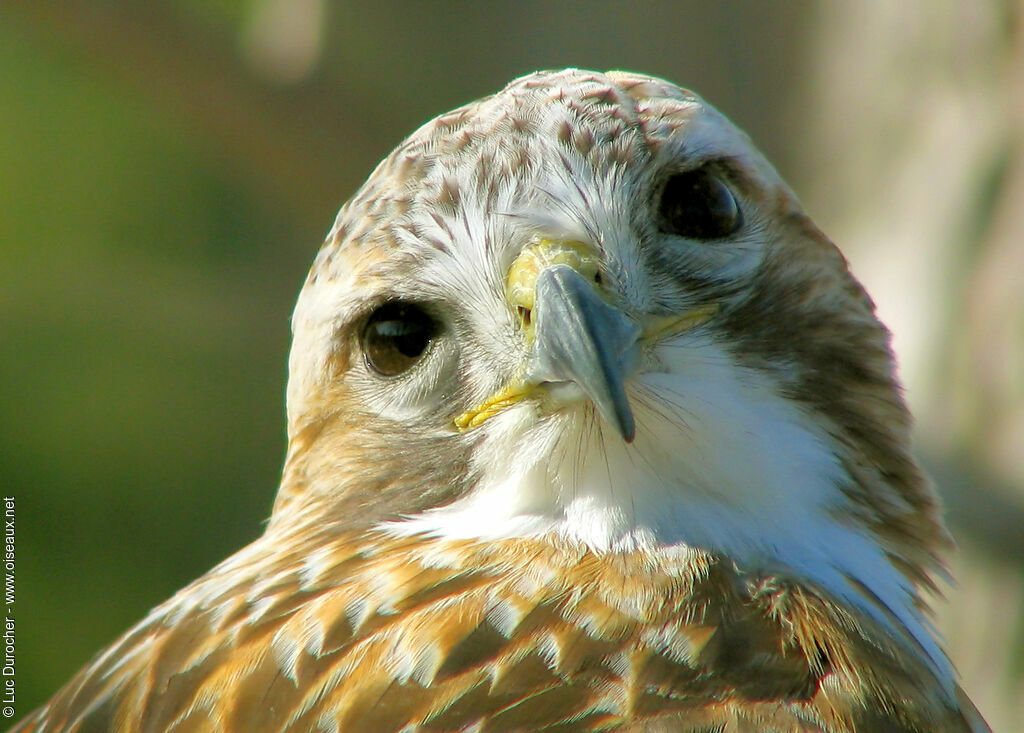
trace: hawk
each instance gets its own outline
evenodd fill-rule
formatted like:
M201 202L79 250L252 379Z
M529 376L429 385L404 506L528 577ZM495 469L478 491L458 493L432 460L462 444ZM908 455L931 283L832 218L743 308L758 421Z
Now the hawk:
M388 156L341 211L305 282L295 310L287 401L289 444L279 493L265 534L158 607L91 663L19 728L24 731L978 731L986 726L966 698L928 620L926 602L949 542L934 495L909 452L910 417L900 394L887 332L839 251L814 225L769 163L726 118L690 91L646 75L568 70L530 74L493 95L429 121Z

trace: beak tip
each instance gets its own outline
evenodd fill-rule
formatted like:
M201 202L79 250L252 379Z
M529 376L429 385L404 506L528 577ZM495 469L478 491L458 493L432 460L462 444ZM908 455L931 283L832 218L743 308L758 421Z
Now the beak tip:
M619 432L624 441L628 444L633 442L635 438L635 423L631 413L626 416L621 417L619 421Z

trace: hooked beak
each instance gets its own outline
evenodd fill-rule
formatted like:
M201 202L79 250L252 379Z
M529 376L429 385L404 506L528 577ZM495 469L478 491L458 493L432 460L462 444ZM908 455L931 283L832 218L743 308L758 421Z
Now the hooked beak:
M707 320L716 308L699 308L677 317L647 317L642 324L609 303L610 295L603 287L596 254L582 243L542 240L527 247L509 270L505 297L519 315L521 330L531 349L520 376L479 405L455 419L460 431L474 428L505 409L532 395L562 405L586 398L627 443L635 437L635 421L626 392L626 380L637 366L641 338L660 338L687 330Z
M641 333L639 325L620 311L605 302L590 283L568 265L560 264L544 269L537 278L535 311L536 327L534 343L525 376L525 384L554 386L563 383L574 384L589 398L603 418L616 429L626 442L631 442L635 434L635 421L626 394L625 385L632 349Z

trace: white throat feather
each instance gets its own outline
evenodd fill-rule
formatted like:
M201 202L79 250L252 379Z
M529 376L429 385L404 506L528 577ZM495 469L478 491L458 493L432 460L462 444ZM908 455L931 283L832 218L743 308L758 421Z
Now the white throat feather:
M705 335L694 333L661 348L659 369L636 375L629 394L637 416L636 442L627 444L584 403L539 419L535 405L521 404L488 421L473 461L481 477L474 490L456 503L383 525L392 534L430 534L441 538L493 540L551 535L584 544L597 553L636 550L679 553L693 547L730 557L744 571L777 573L819 588L866 615L896 638L907 637L952 696L956 677L917 605L914 585L890 562L883 547L861 527L840 519L846 475L832 440L795 402L780 395L766 373L738 366L727 351Z

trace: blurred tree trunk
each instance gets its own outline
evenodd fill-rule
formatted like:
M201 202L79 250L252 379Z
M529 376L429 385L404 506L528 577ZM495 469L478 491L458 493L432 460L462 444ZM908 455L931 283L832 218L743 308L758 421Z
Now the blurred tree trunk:
M1020 564L1024 553L1024 205L1024 36L1020 3L965 0L915 0L911 2L835 3L824 6L809 54L813 77L808 92L809 125L803 186L809 208L844 250L877 302L882 319L891 327L909 398L918 420L919 449L946 499L948 518L962 550L952 568L960 585L938 609L938 621L969 693L995 730L1016 730L1024 713L1024 576Z

